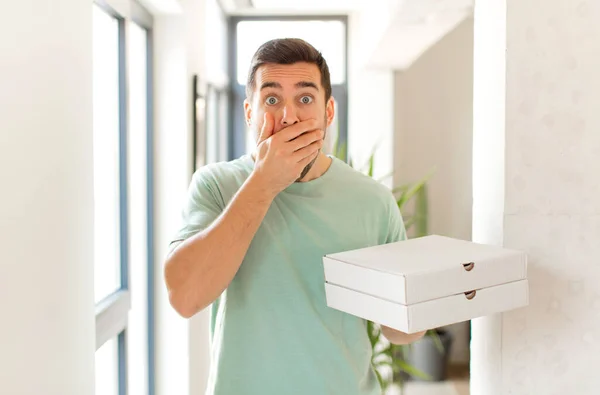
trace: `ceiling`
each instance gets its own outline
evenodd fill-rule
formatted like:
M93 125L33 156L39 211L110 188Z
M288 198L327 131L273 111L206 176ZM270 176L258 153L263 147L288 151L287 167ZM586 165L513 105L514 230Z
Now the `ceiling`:
M219 0L227 13L239 15L305 15L354 14L360 16L360 27L355 27L353 35L358 42L360 57L365 63L361 66L373 68L401 70L408 68L425 52L472 14L474 0Z
M304 0L300 1L296 0L252 0L252 3L256 9L274 9L278 8L282 9L309 10L336 10L345 11L357 9L363 7L367 2L360 0Z
M287 0L220 0L224 8L228 13L235 14L292 14L296 13L303 14L330 14L334 13L343 14L363 9L368 6L389 0Z
M473 0L405 0L393 13L393 17L389 17L385 28L379 30L380 34L369 38L369 42L363 45L364 50L365 66L370 68L403 70L407 69L428 50L473 14ZM375 20L382 20L385 16L380 14L375 16Z

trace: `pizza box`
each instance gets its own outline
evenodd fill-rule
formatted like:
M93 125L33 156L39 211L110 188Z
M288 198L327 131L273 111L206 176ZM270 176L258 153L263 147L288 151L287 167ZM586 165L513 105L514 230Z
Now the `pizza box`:
M520 308L528 305L529 299L527 272L527 255L520 251L437 235L432 235L392 243L325 255L323 258L327 306L408 333L412 333L470 320L479 317Z

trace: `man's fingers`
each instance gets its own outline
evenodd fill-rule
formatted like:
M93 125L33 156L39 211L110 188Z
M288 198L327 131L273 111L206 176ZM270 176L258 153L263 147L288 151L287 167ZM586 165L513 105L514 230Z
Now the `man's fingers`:
M319 152L323 145L323 140L317 140L309 145L296 151L293 155L295 159L298 163L302 162L308 158L309 158L309 162L313 158L315 153Z
M257 145L268 139L273 133L274 127L274 121L273 116L269 113L268 112L264 114L263 124L260 135L258 140Z
M304 134L289 142L291 146L292 151L297 151L309 145L314 142L321 140L322 141L324 137L324 132L318 129L313 131L304 133Z
M277 138L285 142L291 141L295 139L304 133L315 130L319 127L319 123L314 119L309 119L311 120L302 121L290 126L283 129L277 133Z

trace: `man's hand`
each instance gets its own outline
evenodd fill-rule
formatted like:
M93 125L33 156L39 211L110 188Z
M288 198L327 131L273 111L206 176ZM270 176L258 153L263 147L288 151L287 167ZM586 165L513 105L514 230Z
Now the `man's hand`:
M318 129L318 122L314 120L302 121L286 128L273 135L274 122L272 114L266 113L263 126L258 142L254 178L259 180L266 191L274 197L298 179L306 166L318 155L323 144L324 131Z
M421 338L425 335L426 331L419 332L412 334L408 334L385 326L381 325L381 331L384 336L390 343L398 345L406 345L415 342Z

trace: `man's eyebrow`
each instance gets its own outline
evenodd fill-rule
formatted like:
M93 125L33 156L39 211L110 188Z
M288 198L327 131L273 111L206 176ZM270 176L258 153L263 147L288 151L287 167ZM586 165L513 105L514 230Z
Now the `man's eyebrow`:
M297 88L313 88L317 90L317 91L319 90L318 86L314 83L309 81L300 81L302 82L298 82L296 85Z
M301 81L295 84L296 88L315 88L313 89L319 90L318 86L314 83L309 81ZM268 88L273 88L282 89L282 87L280 83L273 81L267 81L262 84L260 90L262 90Z
M264 82L261 86L260 90L262 90L266 88L276 88L280 89L283 87L277 82L271 82L267 81L269 82Z

